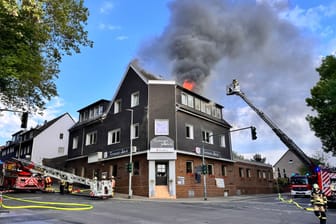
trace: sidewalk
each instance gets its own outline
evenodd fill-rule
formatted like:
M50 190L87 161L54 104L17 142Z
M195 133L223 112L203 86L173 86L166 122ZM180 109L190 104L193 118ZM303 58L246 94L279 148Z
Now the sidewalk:
M269 194L265 194L245 195L239 195L223 197L208 197L207 196L206 201L204 197L194 197L186 198L168 199L164 199L150 198L141 196L133 195L129 200L128 195L129 194L124 194L116 193L113 199L120 200L141 201L145 201L176 202L190 203L213 202L224 202L235 201L250 200L263 197L264 198L277 198L278 194L277 193Z

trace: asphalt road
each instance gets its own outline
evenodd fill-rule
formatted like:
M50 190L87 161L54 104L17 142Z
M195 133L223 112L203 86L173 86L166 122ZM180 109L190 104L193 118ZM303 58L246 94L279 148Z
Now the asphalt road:
M112 199L101 200L80 196L66 195L62 195L55 193L28 193L24 194L8 194L8 196L30 201L20 201L4 198L3 203L6 206L37 206L40 208L24 208L2 209L2 211L9 211L9 213L0 213L0 223L13 224L95 224L105 223L150 224L180 223L187 224L209 223L242 224L285 224L289 223L298 224L318 224L319 222L312 211L308 211L298 208L294 203L286 203L280 200L277 195L234 196L217 198L208 198L206 201L201 198L169 200L152 200L147 198L137 197L128 200L126 195L117 195ZM93 205L92 209L77 211L62 210L58 210L47 208L41 208L41 206L49 206L74 209L75 206L51 204L35 204L36 201L52 202L79 203ZM329 209L328 213L328 223L336 223L336 209ZM309 198L298 198L294 200L302 207L309 207ZM283 198L287 200L286 194Z

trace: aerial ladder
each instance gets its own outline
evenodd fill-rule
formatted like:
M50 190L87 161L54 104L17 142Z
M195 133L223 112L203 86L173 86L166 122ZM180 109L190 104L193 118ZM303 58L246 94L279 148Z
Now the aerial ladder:
M285 134L267 115L253 105L252 103L245 95L240 89L239 83L235 78L232 83L228 86L227 85L226 94L229 95L237 95L241 97L261 118L264 121L270 126L273 131L288 148L291 151L297 156L302 159L304 163L308 166L311 172L314 172L314 164L310 158L306 156L306 155L294 142L294 141Z
M73 184L81 184L90 187L90 196L95 197L102 198L113 197L114 194L111 180L98 180L96 177L92 179L75 175L71 173L63 171L53 168L40 164L38 164L28 160L20 158L14 158L12 159L20 162L30 168L32 172L41 174L45 177L51 177L59 180L62 182L70 184L70 186Z

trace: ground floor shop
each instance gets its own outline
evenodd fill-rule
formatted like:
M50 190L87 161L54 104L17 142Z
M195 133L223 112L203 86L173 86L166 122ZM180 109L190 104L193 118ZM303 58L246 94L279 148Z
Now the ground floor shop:
M174 198L226 196L244 194L249 194L272 193L273 189L273 174L271 165L255 162L241 160L237 161L215 158L206 157L204 160L206 167L207 174L202 174L202 156L196 154L181 152L175 150L167 152L152 152L148 151L140 152L134 152L132 155L132 165L133 163L132 175L129 175L128 165L130 161L130 156L128 155L94 161L86 156L80 158L68 159L66 162L66 168L77 175L92 178L96 177L100 179L115 177L116 182L116 192L132 195L137 195L152 198Z

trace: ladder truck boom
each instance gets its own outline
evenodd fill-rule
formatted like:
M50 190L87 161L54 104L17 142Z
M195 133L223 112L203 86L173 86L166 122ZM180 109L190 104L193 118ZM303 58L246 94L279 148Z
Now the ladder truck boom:
M241 97L260 117L263 121L270 126L273 131L288 148L296 155L300 158L303 159L306 164L308 164L310 169L313 170L314 165L313 163L298 146L294 143L294 141L285 134L268 116L263 112L253 105L251 101L247 98L243 92L241 92L240 87L238 82L235 78L232 83L227 87L227 91L226 94L229 95L237 95Z
M102 180L98 181L96 178L92 179L79 176L76 175L68 172L63 171L53 168L40 164L35 163L31 161L20 158L14 158L12 159L20 162L30 168L31 171L39 173L44 176L48 176L59 180L62 180L68 183L73 184L75 183L90 186L90 196L99 197L109 197L113 196L113 192L112 183L110 180Z

